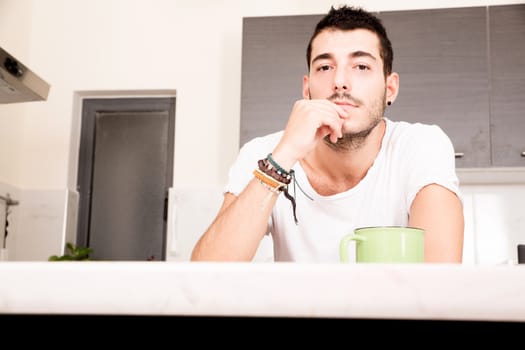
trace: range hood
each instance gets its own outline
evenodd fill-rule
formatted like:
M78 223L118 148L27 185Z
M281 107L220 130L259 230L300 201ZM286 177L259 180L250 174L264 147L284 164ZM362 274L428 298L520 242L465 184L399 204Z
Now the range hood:
M19 102L42 101L46 100L51 86L10 54L0 47L0 103L14 103Z

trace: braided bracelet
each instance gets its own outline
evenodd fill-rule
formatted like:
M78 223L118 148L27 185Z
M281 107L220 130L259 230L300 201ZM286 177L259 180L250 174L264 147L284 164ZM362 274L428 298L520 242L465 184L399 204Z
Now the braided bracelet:
M285 176L289 176L290 174L291 173L287 171L278 164L273 158L271 153L269 153L266 158L271 165L276 168L278 173L280 174L284 174Z
M258 161L258 165L259 169L260 170L267 175L278 181L287 185L291 182L291 176L290 174L286 175L282 174L275 168L269 163L268 159L262 159Z
M271 192L282 191L287 199L291 201L293 212L294 220L297 225L298 222L296 212L295 190L294 192L294 196L290 195L288 191L288 186L293 179L295 184L294 170L286 171L276 163L273 159L266 158L258 161L258 165L259 169L254 170L254 174L260 182L275 190Z

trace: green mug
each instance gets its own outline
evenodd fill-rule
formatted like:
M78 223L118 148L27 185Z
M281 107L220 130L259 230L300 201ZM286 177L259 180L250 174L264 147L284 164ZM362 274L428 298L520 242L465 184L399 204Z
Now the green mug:
M346 235L340 240L340 262L348 262L348 245L350 241L356 241L356 262L361 263L419 263L424 262L424 230L419 228L395 226L385 226L381 227L366 227L354 229L354 233Z

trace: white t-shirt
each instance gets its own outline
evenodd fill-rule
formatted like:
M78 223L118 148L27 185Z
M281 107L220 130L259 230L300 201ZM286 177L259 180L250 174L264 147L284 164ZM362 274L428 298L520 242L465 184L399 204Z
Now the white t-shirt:
M420 189L429 184L435 183L447 188L460 196L458 180L455 169L455 158L452 143L439 126L393 121L386 118L386 129L379 154L364 178L350 190L330 196L320 196L311 186L299 161L293 167L298 185L311 199L304 195L296 185L295 195L298 225L294 221L291 203L284 195L280 195L273 209L269 224L269 232L273 240L275 261L315 262L339 262L339 242L344 235L351 233L357 227L380 226L406 226L412 201ZM253 170L257 168L257 161L264 158L275 148L281 137L282 131L248 141L241 149L237 159L231 167L225 191L238 195L253 177ZM355 249L349 247L349 261L355 261ZM288 186L289 193L294 196L294 187L293 182Z

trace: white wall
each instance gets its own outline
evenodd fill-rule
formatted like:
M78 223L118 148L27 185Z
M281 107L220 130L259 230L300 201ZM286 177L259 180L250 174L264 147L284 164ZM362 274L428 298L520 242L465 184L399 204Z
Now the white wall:
M0 182L10 183L14 185L18 185L21 178L21 167L22 161L20 153L22 146L22 139L24 123L25 104L4 105L0 104ZM31 16L23 15L26 13L31 13L31 1L10 1L0 0L0 44L5 50L9 51L16 50L18 54L24 57L29 57L31 21Z
M39 241L39 258L55 252L56 247L63 243L68 224L63 209L71 205L67 201L75 189L80 115L74 104L75 91L177 90L174 177L174 186L221 185L226 179L227 171L238 151L241 84L242 18L249 16L324 14L333 3L325 0L268 0L264 1L232 0L0 0L0 45L52 85L47 101L0 106L0 184L18 191L25 200L20 203L19 213L26 221L20 224L18 247L26 247ZM366 0L350 2L372 11L494 5L518 3L523 1L459 1L455 0L413 1ZM44 230L48 240L35 239L34 222L50 215L54 218ZM32 193L31 198L21 192ZM56 203L54 208L45 203Z
M325 13L333 2L322 0L293 1L279 0L254 1L238 0L44 0L0 0L0 44L52 85L48 101L11 105L0 105L0 181L22 188L39 189L74 189L76 182L76 161L78 141L70 139L80 125L72 120L80 118L73 111L73 92L85 90L135 90L164 89L177 91L174 183L184 185L201 184L220 184L225 180L228 167L238 151L240 102L242 18L246 16L305 14ZM384 10L495 5L522 1L459 1L455 0L409 1L368 0L350 2L372 10Z

